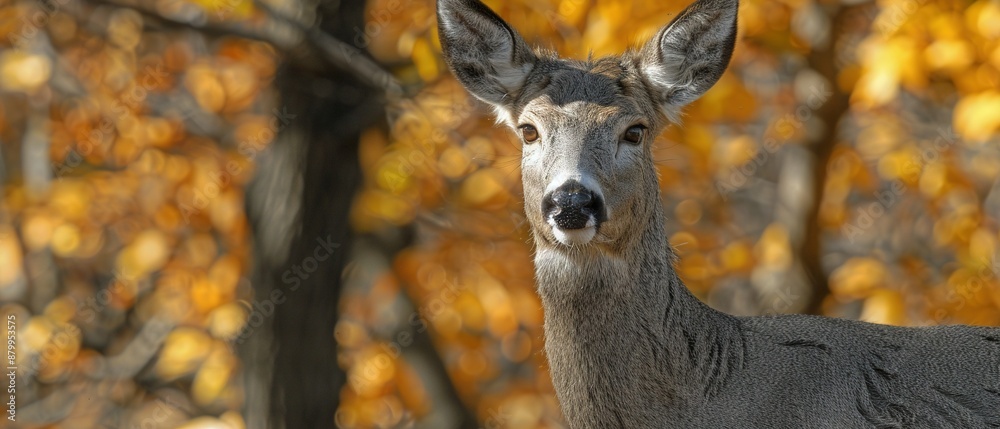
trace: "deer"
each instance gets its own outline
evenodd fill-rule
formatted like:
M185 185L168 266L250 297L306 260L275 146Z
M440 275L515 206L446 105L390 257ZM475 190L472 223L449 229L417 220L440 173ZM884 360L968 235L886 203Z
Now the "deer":
M437 0L438 30L445 62L465 90L494 109L499 123L507 125L521 140L521 171L525 211L534 245L535 278L544 313L544 349L558 402L568 425L573 428L1000 428L1000 328L963 326L898 327L810 315L733 316L709 307L688 290L674 268L676 255L665 234L665 218L651 144L664 127L677 123L682 108L712 88L727 68L736 43L738 0L696 0L641 46L618 55L583 61L562 58L550 51L532 49L515 29L479 0Z

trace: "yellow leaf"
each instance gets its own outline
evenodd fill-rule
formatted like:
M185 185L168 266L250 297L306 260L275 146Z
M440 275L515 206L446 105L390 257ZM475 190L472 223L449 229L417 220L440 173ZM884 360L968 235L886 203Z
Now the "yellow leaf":
M898 92L899 80L898 76L892 70L882 69L875 69L863 73L856 84L854 96L869 106L878 106L887 103L896 97Z
M439 158L438 165L441 172L445 177L454 179L460 177L467 171L470 166L470 159L461 148L453 147L449 147L443 151Z
M927 47L924 53L924 58L927 64L933 69L956 71L964 69L970 66L975 59L975 52L969 42L964 40L952 39L939 40Z
M130 279L136 279L161 268L167 261L170 255L167 235L158 230L150 229L138 234L130 245L123 249L118 258L117 265L123 277Z
M22 252L20 244L16 234L13 230L8 227L0 226L0 266L4 267L0 272L0 288L4 288L11 285L22 276Z
M969 255L972 260L972 263L981 268L991 268L998 248L998 244L997 240L992 232L985 228L979 228L972 234L969 244Z
M1000 38L1000 28L997 24L1000 20L1000 4L994 1L984 0L986 1L978 1L969 6L965 11L966 17L966 23L969 28L979 32L980 35L986 39L993 40Z
M893 325L907 325L907 319L902 295L898 291L884 290L878 290L865 300L861 314L860 319L867 322Z
M758 149L756 141L748 135L741 135L725 143L717 144L716 161L721 171L725 171L730 168L741 166L755 157L758 153Z
M224 421L211 417L198 417L187 422L180 426L177 426L176 429L239 429Z
M219 400L228 384L236 364L235 360L226 347L219 343L214 343L211 348L211 352L205 360L196 374L191 386L192 398L198 405L207 406Z
M52 217L43 213L27 216L22 226L22 234L24 238L25 245L29 250L34 251L40 250L48 246L57 224L57 221ZM0 284L2 284L3 280L0 280Z
M731 271L745 271L752 267L753 260L750 247L744 241L734 241L725 247L721 253L721 259L724 269Z
M879 175L887 181L897 180L901 180L910 185L915 184L919 178L919 175L923 168L922 159L919 154L914 148L907 146L895 150L879 158L877 168Z
M224 339L232 338L239 334L247 319L247 315L242 306L238 304L230 302L213 310L209 315L209 331L215 338Z
M209 12L213 14L213 18L220 20L230 20L243 19L249 17L252 13L254 9L253 0L193 0L194 3L199 5Z
M209 353L212 342L211 338L199 329L187 327L180 327L168 334L155 367L156 372L163 380L172 380L191 373L198 367Z
M919 187L922 193L931 197L935 197L940 196L947 184L947 168L943 162L935 162L925 166L920 177Z
M506 200L506 190L501 178L500 173L493 169L483 169L474 173L464 181L461 190L461 198L467 203L473 206L498 206L503 204Z
M435 51L430 43L424 38L418 38L414 43L412 54L412 59L419 75L423 81L428 82L432 81L439 75L438 59L438 55Z
M832 273L829 284L832 293L838 296L850 299L858 299L868 297L875 290L885 284L886 272L884 265L881 261L870 258L852 258Z
M226 93L226 111L238 111L245 108L255 100L259 80L255 73L253 68L246 64L236 63L223 67L219 77Z
M37 89L47 82L51 74L51 63L46 56L29 54L21 50L7 50L0 55L0 88L18 91L31 92Z
M76 313L77 308L77 304L74 299L65 295L51 301L45 308L44 313L49 319L59 323L69 323Z
M137 12L131 9L125 8L116 8L112 14L107 25L107 29L109 41L125 50L133 50L139 43L142 35L143 21L142 16Z
M219 112L225 104L226 100L226 92L215 71L209 64L199 64L190 68L185 77L185 85L202 109L208 112Z
M51 244L53 252L59 256L66 257L71 255L79 247L81 239L79 229L74 225L66 223L57 227L53 232Z
M225 423L229 425L229 429L246 429L246 425L240 413L235 411L227 411L220 416L220 420Z
M774 270L781 271L787 270L791 265L793 258L790 246L789 235L783 225L777 223L773 223L765 229L760 239L755 247L755 251L757 258L763 266Z
M986 140L994 136L1000 128L1000 92L992 90L981 93L964 97L959 101L955 108L953 121L955 129L958 133L967 139L974 140Z
M202 313L206 313L216 308L224 303L225 295L214 282L204 276L198 276L194 281L190 288L191 299L195 309Z

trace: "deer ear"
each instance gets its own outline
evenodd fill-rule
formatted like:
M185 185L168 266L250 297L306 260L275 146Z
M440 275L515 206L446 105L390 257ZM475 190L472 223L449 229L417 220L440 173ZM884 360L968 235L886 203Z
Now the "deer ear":
M459 81L476 97L501 109L509 103L511 95L521 90L536 61L535 56L519 34L484 4L477 0L438 0L437 7L439 35L445 60Z
M680 108L698 98L716 83L728 65L733 51L737 29L737 19L738 0L699 0L683 11L642 48L641 66L642 72L651 84L664 110L670 118L676 115Z

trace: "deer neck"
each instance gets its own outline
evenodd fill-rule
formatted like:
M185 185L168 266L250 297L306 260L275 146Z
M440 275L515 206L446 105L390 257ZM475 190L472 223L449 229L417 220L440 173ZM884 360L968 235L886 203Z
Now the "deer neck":
M726 382L729 373L742 365L742 339L736 318L711 309L688 291L673 268L674 255L665 236L663 214L657 197L645 226L619 246L620 251L591 245L581 249L566 249L539 242L535 260L538 285L545 313L546 350L555 387L564 412L572 427L607 427L657 422L666 413L682 418L679 411L709 397Z

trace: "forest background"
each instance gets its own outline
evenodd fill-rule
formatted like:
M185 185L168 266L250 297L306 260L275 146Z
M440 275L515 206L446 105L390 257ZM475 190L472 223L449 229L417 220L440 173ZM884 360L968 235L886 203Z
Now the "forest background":
M0 313L15 339L16 423L3 418L3 427L93 428L501 428L564 427L543 358L542 308L534 289L530 239L523 215L519 174L520 142L457 84L442 61L432 0L0 0ZM1000 325L1000 1L992 0L745 0L740 4L737 50L724 77L656 141L655 151L671 241L681 256L677 268L691 291L714 307L737 314L814 313L911 327L951 323ZM575 58L613 54L644 41L688 4L679 0L491 0L486 2L533 43Z

